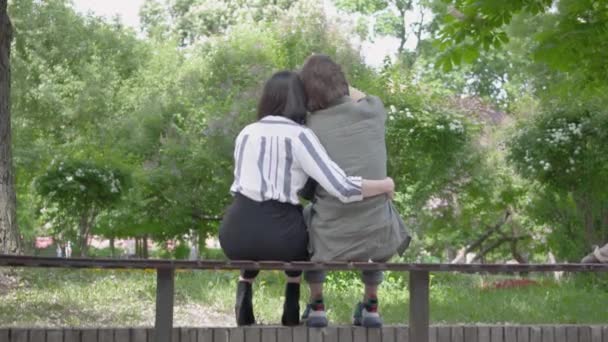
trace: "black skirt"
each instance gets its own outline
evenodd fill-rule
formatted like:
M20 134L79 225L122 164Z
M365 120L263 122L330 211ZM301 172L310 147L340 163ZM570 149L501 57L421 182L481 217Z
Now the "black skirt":
M263 260L288 261L304 261L309 260L308 247L308 235L302 213L302 207L272 200L261 202L254 201L240 194L236 194L233 202L229 207L223 219L219 232L219 238L222 249L228 258L232 260L251 260L258 261Z

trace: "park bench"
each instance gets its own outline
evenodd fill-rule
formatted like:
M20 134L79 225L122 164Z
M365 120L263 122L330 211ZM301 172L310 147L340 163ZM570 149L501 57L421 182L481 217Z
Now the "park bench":
M454 264L388 263L342 262L316 263L312 262L294 262L290 263L267 261L254 262L250 261L221 261L207 260L193 261L142 259L121 260L117 259L95 259L75 258L71 259L8 255L0 255L0 267L29 267L127 269L155 269L157 274L156 309L154 336L154 342L172 342L173 318L174 278L176 269L203 270L237 270L241 269L278 270L334 270L338 271L381 270L409 272L410 315L409 322L409 341L422 342L429 342L429 272L497 273L530 272L608 272L608 264Z

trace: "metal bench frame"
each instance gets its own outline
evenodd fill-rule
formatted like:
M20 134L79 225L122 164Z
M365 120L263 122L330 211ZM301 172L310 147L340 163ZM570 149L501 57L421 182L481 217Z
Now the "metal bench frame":
M173 323L174 289L175 269L222 270L238 270L242 269L259 270L385 270L409 272L409 292L410 298L409 341L425 342L429 341L430 314L429 309L429 272L499 273L526 272L553 272L557 271L574 272L608 272L608 264L443 264L391 263L341 262L315 263L311 262L294 262L290 263L269 261L219 261L211 260L189 261L146 259L135 259L123 260L119 259L59 258L6 255L0 255L0 266L11 267L91 268L124 269L155 269L157 273L155 336L155 342L171 342Z

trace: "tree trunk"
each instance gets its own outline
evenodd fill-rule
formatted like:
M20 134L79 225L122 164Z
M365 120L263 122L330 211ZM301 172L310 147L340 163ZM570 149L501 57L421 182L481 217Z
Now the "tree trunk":
M149 255L148 246L148 238L146 233L143 237L142 245L143 249L143 257L144 259L148 259Z
M598 213L594 210L597 205L593 200L592 196L588 192L584 191L583 192L575 195L575 201L577 209L582 218L582 223L584 230L584 237L587 249L605 242L600 238L602 229L601 224L601 211Z
M207 234L203 234L199 232L198 237L198 247L199 259L204 259L203 255L205 254L203 253L206 249L206 240Z
M398 50L399 55L403 54L406 41L407 41L407 30L406 23L407 25L406 18L406 10L401 8L398 8L400 15L401 25L402 25L401 29L399 33L400 44Z
M80 251L80 256L85 258L86 254L87 236L87 230L88 216L86 212L85 212L81 217L79 225L78 243Z
M466 255L472 252L476 249L483 250L483 242L490 238L494 233L499 232L503 225L510 221L511 215L511 210L507 209L502 219L493 226L491 227L481 236L467 247L461 254L466 260ZM479 259L483 260L483 255L479 255L474 259ZM455 259L450 263L455 263L460 262Z
M420 55L421 51L421 44L420 44L423 31L424 31L425 8L422 6L420 6L420 20L418 24L417 30L415 32L416 40L417 38L416 45L414 51L414 55L412 63L412 65L416 62Z
M12 26L7 11L7 0L0 0L0 253L5 254L21 254L20 237L16 217L16 199L13 170L11 144L10 85L10 52L12 36Z
M88 238L91 232L91 228L92 228L97 215L97 211L93 206L89 210L85 210L85 212L82 216L79 225L79 235L80 257L86 257L88 250Z
M135 254L137 258L141 258L141 254L142 254L140 245L140 241L139 237L135 237Z
M111 257L114 258L115 256L115 238L113 237L112 236L109 240L110 247L111 251Z

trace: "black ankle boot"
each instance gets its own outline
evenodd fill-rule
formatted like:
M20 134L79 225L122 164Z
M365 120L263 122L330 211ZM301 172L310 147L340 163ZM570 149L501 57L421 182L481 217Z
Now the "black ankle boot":
M236 298L235 311L236 321L238 326L249 325L255 324L255 319L253 311L252 296L252 284L248 282L239 281L237 287Z
M299 325L300 321L300 309L299 305L300 291L300 283L287 283L285 290L285 299L282 318L281 323L286 326L294 326Z

